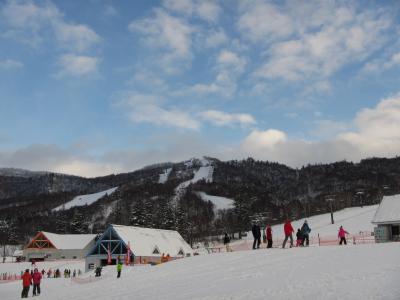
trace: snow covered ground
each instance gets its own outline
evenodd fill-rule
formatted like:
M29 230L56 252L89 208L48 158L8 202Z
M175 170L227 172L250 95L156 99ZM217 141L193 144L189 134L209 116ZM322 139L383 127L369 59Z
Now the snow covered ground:
M235 200L224 197L216 196L209 195L203 192L199 192L197 193L200 198L205 201L210 201L214 204L215 210L224 209L229 209L234 207L234 201Z
M371 205L373 206L356 207L346 208L342 210L334 212L334 218L335 224L331 224L331 220L330 213L314 216L306 218L311 229L310 237L324 236L337 236L338 230L341 225L343 228L351 234L357 234L360 232L373 232L374 225L371 222L379 205ZM276 225L272 227L274 235L283 237L283 225ZM292 227L296 230L301 227L305 220L304 218L292 222Z
M110 195L117 190L118 186L110 189L96 193L93 194L81 195L75 197L70 201L53 209L53 211L66 210L67 210L73 207L80 206L90 205L94 203L106 195Z
M123 267L122 278L117 280L115 266L105 267L101 278L96 278L89 272L78 279L46 279L42 284L42 299L76 300L83 299L125 299L222 300L291 299L295 300L306 299L343 299L360 300L369 299L396 300L400 299L400 286L398 282L400 275L400 243L386 243L342 246L311 247L284 249L277 248L216 253L209 255L202 255L171 262L156 266L145 266ZM343 225L349 232L370 231L374 228L370 222L374 216L377 205L360 208L350 208L335 212L335 225L330 224L330 215L326 214L308 218L314 236L318 234L336 236L338 226ZM20 298L21 282L0 283L0 298L5 300ZM83 269L83 261L38 262L38 269L58 268ZM30 263L0 263L0 272L17 272L30 267ZM282 235L282 225L273 226L275 236ZM295 228L303 224L303 219L293 223Z
M46 279L42 284L41 298L46 299L70 300L89 299L136 299L213 300L232 299L236 300L269 299L341 299L374 299L391 300L400 299L400 286L398 282L400 275L400 243L389 243L352 246L313 247L285 249L263 249L198 256L171 262L156 266L146 266L124 267L121 278L117 280L115 266L105 267L101 279L95 279L91 273L89 277L77 280L65 279ZM0 284L0 295L3 300L20 298L21 282Z

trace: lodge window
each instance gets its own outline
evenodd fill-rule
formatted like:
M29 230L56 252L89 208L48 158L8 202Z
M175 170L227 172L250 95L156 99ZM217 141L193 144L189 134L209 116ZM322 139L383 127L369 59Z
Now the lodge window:
M153 254L160 254L160 253L157 247L155 247L154 251L153 249Z

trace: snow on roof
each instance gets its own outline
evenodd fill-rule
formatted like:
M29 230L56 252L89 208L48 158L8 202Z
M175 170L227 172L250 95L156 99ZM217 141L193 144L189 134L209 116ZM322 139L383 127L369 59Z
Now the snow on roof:
M106 195L110 195L116 191L118 187L116 187L103 191L91 194L83 195L79 195L75 197L70 201L53 209L53 211L66 210L67 210L73 207L80 206L90 205Z
M57 249L83 249L97 236L94 234L58 234L47 232L42 232L50 241Z
M384 196L381 203L378 208L373 219L372 223L376 224L391 223L400 223L400 194L392 196Z
M178 256L181 250L185 255L188 253L194 254L192 249L177 231L147 228L130 226L116 225L111 225L120 237L126 244L130 243L131 251L137 256L161 256L162 253L169 254L171 257ZM156 248L160 253L153 253Z

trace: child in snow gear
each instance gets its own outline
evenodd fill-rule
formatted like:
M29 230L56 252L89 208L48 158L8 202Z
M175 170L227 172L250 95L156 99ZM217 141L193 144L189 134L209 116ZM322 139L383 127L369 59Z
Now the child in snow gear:
M266 230L267 246L267 248L272 248L272 230L270 225L268 223Z
M348 232L344 230L342 226L341 225L338 233L338 238L340 238L339 246L340 244L341 246L343 241L345 245L347 245L346 236L346 234L350 234Z
M293 247L293 238L292 234L294 231L294 230L289 219L288 218L284 225L284 229L285 237L283 244L282 243L282 248L285 248L286 243L289 238L290 238L290 247Z
M33 296L40 295L40 285L42 277L42 274L37 270L39 269L35 268L32 278L33 282Z
M224 240L224 245L226 246L226 250L227 252L231 252L230 245L229 247L230 239L227 233L225 233Z
M306 242L306 246L309 246L309 234L311 231L311 229L308 224L307 220L305 220L301 228L301 233L303 238L302 239L302 244L300 245L304 246L304 242Z
M302 246L303 241L303 237L302 233L300 229L299 228L296 234L296 247Z
M120 260L117 265L117 278L120 278L122 269L122 263Z
M261 248L260 247L261 241L261 229L259 225L255 223L252 227L252 232L254 239L253 245L253 249L256 249L256 243L257 245L257 249Z
M30 274L29 269L26 269L24 274L21 277L23 285L23 289L21 294L21 298L28 298L29 288L30 290L30 285L32 285L32 278Z

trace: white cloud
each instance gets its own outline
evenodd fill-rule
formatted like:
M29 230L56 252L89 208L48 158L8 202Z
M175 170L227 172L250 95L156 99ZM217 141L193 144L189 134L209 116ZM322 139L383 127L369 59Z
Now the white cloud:
M242 35L247 37L254 42L275 40L277 38L284 38L290 36L294 30L292 21L291 21L290 17L281 12L278 7L270 3L259 1L248 1L242 4L242 13L238 22L238 28Z
M168 9L172 11L178 12L183 14L190 15L193 13L194 7L194 2L191 0L164 0L163 2L163 6Z
M216 66L217 74L214 82L207 84L200 83L192 86L188 89L188 92L198 94L196 95L213 94L217 94L225 98L230 98L234 96L236 92L237 88L237 81L241 74L244 72L246 64L246 59L231 51L225 49L220 51L220 52L216 58Z
M400 94L383 100L374 108L368 108L364 109L358 113L354 121L355 125L358 130L353 132L347 132L341 134L337 137L359 147L362 153L368 156L377 154L387 156L399 155L400 151Z
M221 8L214 2L201 0L202 1L199 1L196 8L196 12L199 17L209 22L215 22L218 20Z
M176 108L171 108L167 109L162 107L159 102L161 102L157 96L151 95L135 94L131 94L119 103L119 105L128 109L129 111L129 117L132 122L139 123L149 123L154 125L174 127L192 130L198 130L201 124L191 116L191 114Z
M282 131L271 129L264 131L254 130L246 137L238 151L231 151L230 156L241 157L251 156L258 159L277 161L296 167L311 163L326 163L345 159L355 161L368 157L394 157L400 153L400 94L381 100L375 108L367 108L360 111L351 123L336 122L325 120L316 122L317 128L314 132L319 134L325 140L315 142L290 138ZM354 127L357 129L349 132L349 127Z
M91 29L85 25L80 25L68 24L62 21L55 21L53 25L54 27L56 37L62 47L67 49L74 50L80 52L87 50L93 45L100 41L100 37Z
M264 131L257 130L253 130L244 140L241 146L244 151L250 153L256 153L272 149L279 144L287 141L287 135L282 131L274 129L269 129Z
M204 45L208 48L216 48L221 46L222 45L227 43L229 39L222 28L218 28L220 29L214 31L214 30L208 33L208 35L206 36Z
M221 9L218 4L212 1L204 0L196 0L198 1L190 0L163 0L163 6L167 9L174 12L187 16L195 16L208 22L217 22Z
M240 113L242 114L230 114L222 111L212 110L207 110L200 113L200 117L209 122L218 126L233 126L237 124L241 126L245 126L252 125L256 123L256 122L252 115Z
M15 69L19 69L23 68L24 64L18 61L11 59L8 59L4 60L0 60L0 69L7 70Z
M346 65L362 61L377 50L383 47L387 41L387 34L391 30L392 18L389 12L383 10L374 10L359 6L353 3L345 5L339 2L318 1L304 2L295 2L288 0L278 5L264 1L248 1L242 6L240 18L238 22L238 28L244 38L256 45L260 44L264 49L264 62L254 73L257 77L270 79L281 78L292 81L298 80L327 78Z
M61 76L65 75L69 75L79 77L83 77L92 75L96 74L99 62L98 58L89 56L76 55L70 54L62 55L59 60L59 64L62 68L59 74Z
M317 127L311 131L311 134L316 137L322 139L330 139L340 133L342 133L349 129L350 125L345 122L328 120L318 120L313 123L317 126Z
M176 67L176 63L190 61L192 57L192 35L195 30L192 26L182 19L175 17L160 9L156 9L154 12L154 16L140 20L131 22L128 27L130 31L142 34L144 42L153 50L161 49L163 51L161 54L161 61L168 71L173 72L177 72L179 68Z
M28 41L35 46L41 43L45 38L49 36L49 28L53 38L57 41L60 47L80 51L88 50L92 46L100 41L100 37L91 29L88 26L80 24L72 24L66 21L63 15L53 3L46 1L41 5L36 2L27 0L29 1L8 1L1 9L0 14L10 31L7 35L18 39L24 42Z

